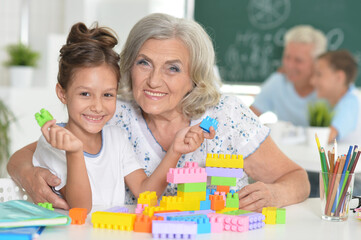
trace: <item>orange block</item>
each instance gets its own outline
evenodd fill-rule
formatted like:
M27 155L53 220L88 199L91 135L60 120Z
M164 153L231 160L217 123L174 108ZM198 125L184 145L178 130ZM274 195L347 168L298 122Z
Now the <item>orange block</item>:
M228 193L230 190L230 186L217 186L217 192L223 192Z
M164 220L164 218L162 217L154 216L150 217L146 215L140 214L139 213L136 217L134 224L134 232L139 232L152 233L152 221L155 220Z
M87 209L83 208L73 208L69 210L69 217L72 219L71 224L81 225L85 223L85 219L87 218Z
M224 199L222 195L210 195L209 198L211 201L211 209L217 211L221 210L225 208L225 203Z

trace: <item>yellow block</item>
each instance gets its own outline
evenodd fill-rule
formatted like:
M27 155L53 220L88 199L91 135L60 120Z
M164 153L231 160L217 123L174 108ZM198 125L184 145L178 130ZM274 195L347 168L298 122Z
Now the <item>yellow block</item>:
M266 207L262 209L262 213L265 217L265 221L264 219L265 224L276 224L276 218L277 208L275 207Z
M243 168L243 156L241 155L233 155L225 154L227 155L221 154L212 154L208 153L207 155L206 162L206 167L210 167L229 168Z
M149 192L151 191L145 191L147 192L140 193L139 196L138 200L138 204L148 204L148 206L156 206L158 202L156 193L155 191Z
M163 196L161 201L160 202L160 207L162 207L166 210L174 210L187 211L200 210L200 200L191 198L185 199L183 197L175 196Z
M183 197L187 202L187 199L191 199L195 200L196 199L202 201L206 200L206 192L186 192L178 191L177 194L178 197Z
M226 212L237 210L239 209L237 208L225 208L223 209L215 212L221 214L222 214Z
M145 207L143 213L143 214L148 216L151 217L153 216L155 211L161 211L166 210L162 207L158 207L153 206L149 207Z
M93 223L93 227L96 228L101 228L118 230L131 231L133 230L136 214L121 213L107 212L103 212L97 211L92 214L91 221Z

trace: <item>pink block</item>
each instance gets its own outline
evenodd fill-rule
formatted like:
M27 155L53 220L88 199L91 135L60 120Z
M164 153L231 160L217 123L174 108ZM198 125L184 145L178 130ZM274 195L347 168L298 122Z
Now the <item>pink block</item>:
M208 215L211 225L211 231L212 233L216 233L223 232L224 226L224 216L219 214L208 214L207 217Z
M211 225L211 232L212 230L212 226L211 217L218 217L221 222L223 220L224 227L222 228L226 231L242 232L247 231L248 231L249 227L249 217L247 216L239 216L220 214L216 214L212 213L207 215L210 219Z
M219 195L223 196L223 199L225 203L225 207L226 205L226 196L225 192L219 192L217 191L213 194L215 195Z
M168 173L167 174L167 182L172 183L177 183L175 184L182 183L189 183L202 182L206 182L207 180L207 175L205 169L206 168L199 168L197 163L192 164L188 162L186 164L187 168L170 168ZM196 166L194 167L188 168L190 167L188 166Z
M137 204L137 206L135 210L135 213L138 214L143 212L145 207L149 206L147 205L149 204Z

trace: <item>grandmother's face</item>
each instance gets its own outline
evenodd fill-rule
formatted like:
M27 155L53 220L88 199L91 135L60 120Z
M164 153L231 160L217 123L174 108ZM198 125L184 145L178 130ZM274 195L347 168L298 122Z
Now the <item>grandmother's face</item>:
M145 42L141 48L135 61L131 71L133 93L135 100L140 106L144 112L151 115L168 114L177 114L181 112L179 104L183 98L192 88L192 82L190 77L189 66L190 57L188 49L181 40L174 38L164 40L150 39Z

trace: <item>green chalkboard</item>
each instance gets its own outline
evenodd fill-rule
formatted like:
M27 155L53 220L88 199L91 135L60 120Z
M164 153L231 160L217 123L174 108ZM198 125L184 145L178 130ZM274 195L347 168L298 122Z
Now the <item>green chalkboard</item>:
M359 70L357 85L361 86L361 0L195 0L194 19L204 26L211 37L215 46L218 67L223 81L234 83L261 83L274 71L281 65L281 61L283 49L283 36L288 29L298 24L307 24L323 31L328 39L328 50L348 49L355 57L358 62Z

